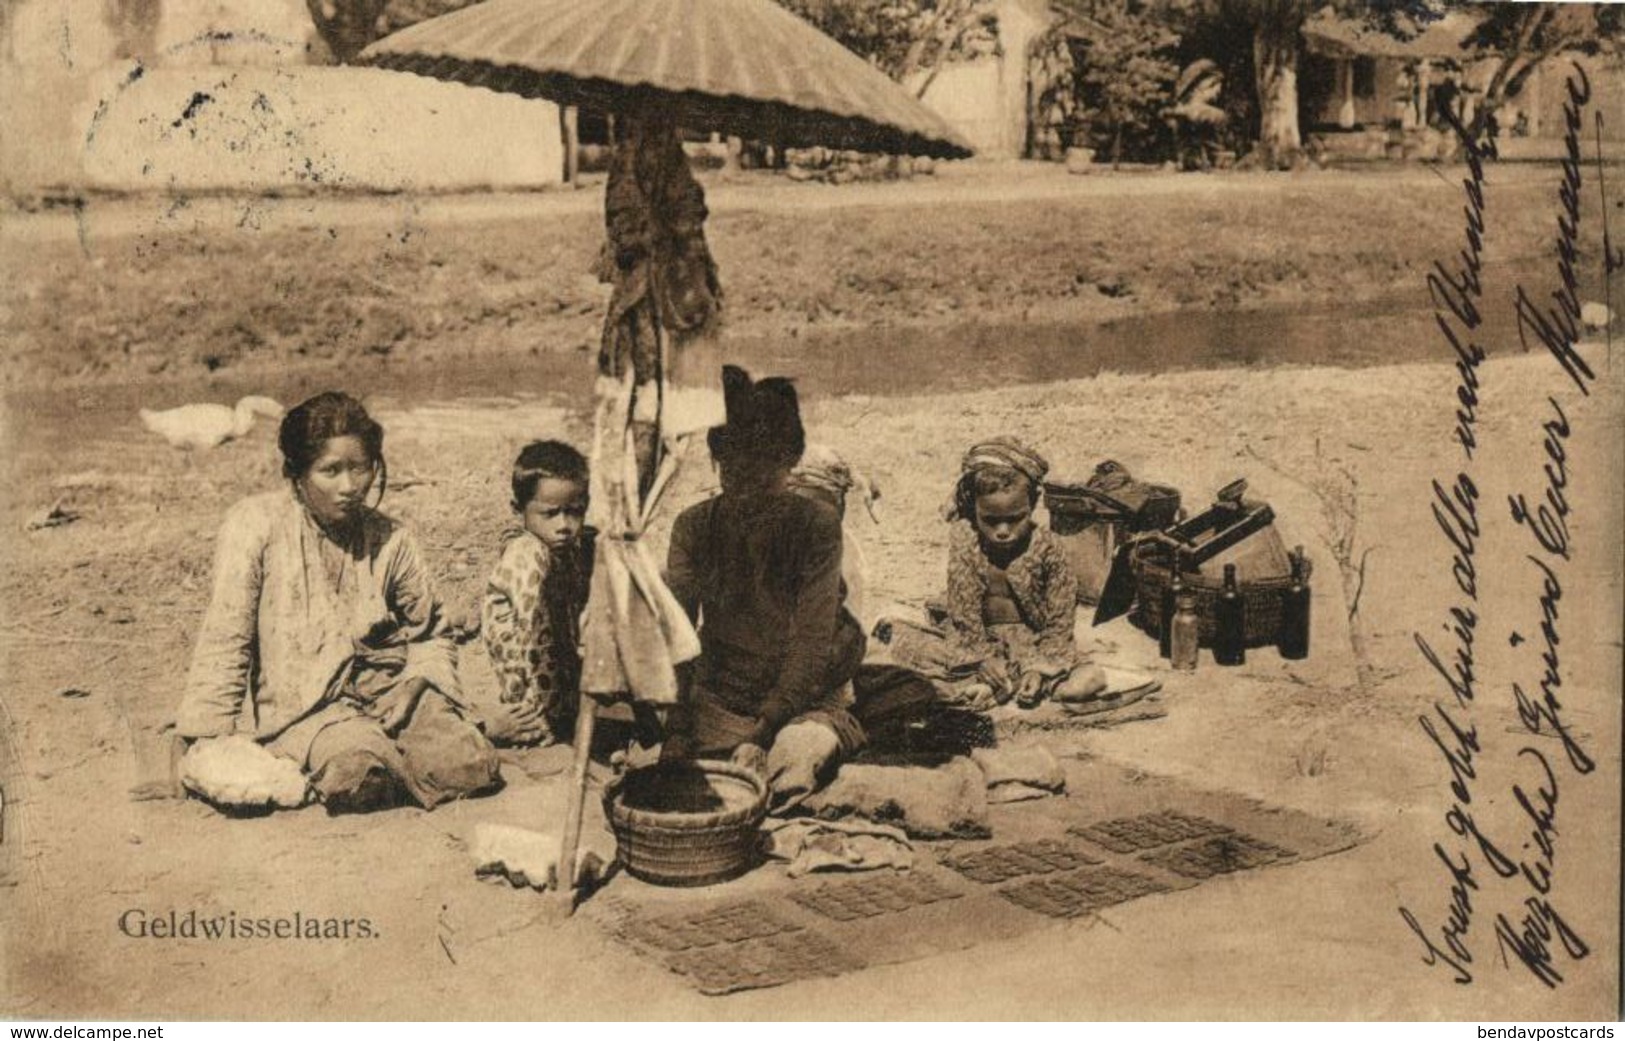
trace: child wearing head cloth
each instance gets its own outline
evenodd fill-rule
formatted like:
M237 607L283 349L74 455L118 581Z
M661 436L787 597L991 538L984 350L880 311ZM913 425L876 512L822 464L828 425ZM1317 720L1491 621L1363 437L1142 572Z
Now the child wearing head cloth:
M946 604L951 654L962 665L978 663L972 677L953 685L951 696L979 707L1014 700L1022 707L1033 707L1047 698L1084 702L1098 696L1105 686L1103 674L1080 654L1074 639L1077 581L1056 539L1048 529L1035 526L1033 514L1048 464L1041 455L1012 437L1000 437L974 445L963 457L960 477L945 513L950 522Z

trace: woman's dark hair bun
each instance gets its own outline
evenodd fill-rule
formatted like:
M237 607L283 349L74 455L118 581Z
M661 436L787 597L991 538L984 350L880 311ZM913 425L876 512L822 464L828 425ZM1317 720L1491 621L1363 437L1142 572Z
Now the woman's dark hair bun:
M383 468L383 429L367 412L359 401L343 392L329 391L305 400L288 411L281 421L277 443L283 458L283 474L292 481L303 478L321 454L327 441L337 437L354 436L360 440L370 461Z

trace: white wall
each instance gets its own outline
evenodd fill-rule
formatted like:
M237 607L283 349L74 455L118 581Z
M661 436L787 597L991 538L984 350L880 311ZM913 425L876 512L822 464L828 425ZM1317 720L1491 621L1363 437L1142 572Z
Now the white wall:
M979 156L986 158L1019 158L1026 143L1028 56L1032 43L1054 20L1045 0L1000 0L995 4L1001 54L943 66L921 100L967 138ZM917 89L924 76L916 75L908 80L909 89Z
M89 185L108 188L184 190L262 190L282 187L411 190L528 186L561 181L563 153L556 105L377 69L334 67L271 68L202 66L158 69L127 86L114 75L103 76L101 94L110 100L99 116L87 112L83 170Z
M153 34L153 53L145 65L119 56L119 40L103 18L102 0L24 0L13 15L0 75L6 114L0 128L0 188L20 193L55 184L123 190L248 190L323 187L438 190L546 185L561 181L563 158L556 105L382 70L304 65L312 30L303 0L166 0Z
M118 41L102 17L100 0L25 0L12 8L5 47L0 52L0 93L4 114L0 121L0 187L72 182L79 179L80 165L74 125L78 112L89 96L89 76L113 61Z
M989 57L972 62L948 64L942 67L921 100L964 136L980 157L1004 155L1008 147L1007 113L1002 103L1003 95L1001 60ZM914 90L921 78L915 77L910 88Z
M304 0L168 0L163 5L155 41L161 64L213 64L284 66L303 63L309 46L317 35Z

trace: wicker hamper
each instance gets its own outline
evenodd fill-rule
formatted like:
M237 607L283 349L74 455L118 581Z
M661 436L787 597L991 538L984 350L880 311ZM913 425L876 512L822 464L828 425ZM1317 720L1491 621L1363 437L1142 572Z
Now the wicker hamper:
M1130 621L1153 637L1161 633L1164 594L1170 584L1176 551L1185 559L1184 586L1196 595L1200 646L1211 647L1215 632L1215 610L1223 584L1224 565L1234 564L1244 607L1245 642L1249 648L1276 644L1281 626L1283 596L1291 583L1291 559L1274 525L1274 513L1267 504L1237 501L1222 501L1198 516L1139 542L1131 552L1136 584L1136 598Z

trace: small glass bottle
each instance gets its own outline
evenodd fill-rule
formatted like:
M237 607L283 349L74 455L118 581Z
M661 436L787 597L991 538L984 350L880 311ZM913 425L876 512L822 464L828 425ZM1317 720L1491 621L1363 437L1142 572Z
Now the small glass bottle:
M1245 617L1244 602L1237 584L1235 564L1225 564L1224 569L1224 584L1216 604L1213 652L1214 661L1219 665L1232 666L1243 664L1245 660Z
M1196 595L1194 590L1182 590L1176 602L1176 609L1170 629L1170 659L1173 669L1181 671L1194 671L1198 663L1199 651L1199 620L1196 608Z
M1170 581L1164 589L1161 600L1159 619L1159 651L1161 658L1169 658L1171 654L1171 628L1178 598L1185 589L1183 577L1184 555L1182 551L1176 551Z
M1291 556L1291 576L1289 585L1283 596L1281 625L1278 637L1278 649L1282 658L1292 660L1306 659L1309 653L1311 610L1311 598L1306 574L1307 570L1303 547L1298 545Z

